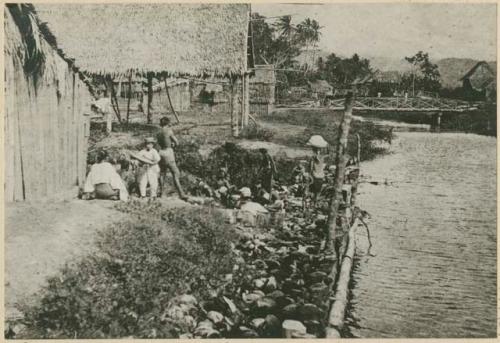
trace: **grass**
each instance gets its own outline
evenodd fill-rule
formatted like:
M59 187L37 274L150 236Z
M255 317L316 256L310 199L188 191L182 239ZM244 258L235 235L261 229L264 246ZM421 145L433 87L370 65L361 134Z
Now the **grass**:
M173 298L180 294L186 293L202 298L207 297L210 291L223 281L223 276L231 271L235 261L230 242L237 240L237 235L233 228L226 224L221 214L209 208L185 209L181 211L164 210L159 206L134 201L126 204L121 204L119 209L130 214L129 220L102 231L97 238L97 252L73 266L67 266L57 275L48 281L48 286L41 291L40 300L37 304L22 309L25 315L24 324L27 328L25 336L16 338L102 338L133 337L140 338L171 338L186 330L185 323L166 318Z
M341 119L341 112L327 109L316 109L312 110L302 109L291 109L284 112L277 112L265 119L270 122L284 123L305 126L304 131L300 134L283 139L278 143L291 146L304 146L310 137L318 134L323 136L328 142L333 143L337 142L338 138L338 131ZM361 145L361 160L370 160L385 152L384 148L377 147L374 143L377 141L389 141L393 138L393 134L387 129L370 122L363 122L352 119L349 136L347 153L351 156L356 156L357 150L357 140L356 135L360 135ZM336 152L335 147L333 144L330 154ZM334 160L332 155L331 160Z

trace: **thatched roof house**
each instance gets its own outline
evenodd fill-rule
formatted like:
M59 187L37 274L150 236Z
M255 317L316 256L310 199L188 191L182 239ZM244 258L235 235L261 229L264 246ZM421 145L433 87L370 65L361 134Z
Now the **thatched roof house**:
M315 80L317 81L310 82L308 83L311 91L312 93L328 95L332 93L333 91L333 86L332 86L325 80Z
M88 72L100 74L125 74L132 70L143 72L167 73L172 76L190 75L195 76L213 75L217 76L242 75L247 69L247 41L249 17L249 4L166 4L150 3L148 4L36 4L37 11L57 38L58 44L68 56L75 59L77 66Z
M463 83L477 91L482 91L486 89L492 82L496 82L496 63L489 63L485 61L481 61L477 63L460 79Z
M89 117L85 114L90 114L91 94L81 75L53 44L53 38L50 33L39 21L30 4L8 4L4 10L5 30L4 58L5 64L5 141L5 201L33 200L60 195L76 195L77 187L84 181L86 170L87 146L89 127Z
M474 98L476 97L480 100L484 100L493 102L496 101L496 63L489 63L485 61L480 61L465 74L460 80L463 84L463 89L468 96Z

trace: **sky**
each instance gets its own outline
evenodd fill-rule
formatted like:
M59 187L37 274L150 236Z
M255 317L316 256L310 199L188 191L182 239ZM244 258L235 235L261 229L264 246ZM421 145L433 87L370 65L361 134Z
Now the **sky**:
M364 57L378 57L401 58L412 55L421 50L428 52L431 58L436 59L451 57L496 60L496 4L433 4L357 3L317 4L260 4L254 3L251 10L267 17L292 14L292 22L296 24L307 17L317 20L323 28L319 47L325 51L347 56L357 53Z

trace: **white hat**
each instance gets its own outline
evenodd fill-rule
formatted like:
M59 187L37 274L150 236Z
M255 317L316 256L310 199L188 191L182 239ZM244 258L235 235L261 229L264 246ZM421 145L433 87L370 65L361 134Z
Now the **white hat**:
M251 192L250 188L246 187L244 187L239 190L242 196L247 197L251 197Z
M318 148L326 148L328 144L323 138L322 136L318 135L313 135L309 140L307 143L307 145L312 146Z

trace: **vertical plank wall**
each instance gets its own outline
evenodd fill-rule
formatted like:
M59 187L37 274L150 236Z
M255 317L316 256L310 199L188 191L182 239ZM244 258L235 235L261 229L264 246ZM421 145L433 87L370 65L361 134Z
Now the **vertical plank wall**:
M86 168L87 138L84 128L89 119L83 114L89 111L91 97L85 85L62 58L42 39L42 49L46 55L43 74L35 83L32 77L26 77L23 69L21 56L23 47L20 35L8 11L6 11L5 18L6 35L5 54L5 79L6 83L5 98L5 201L35 200L70 191L83 182Z

